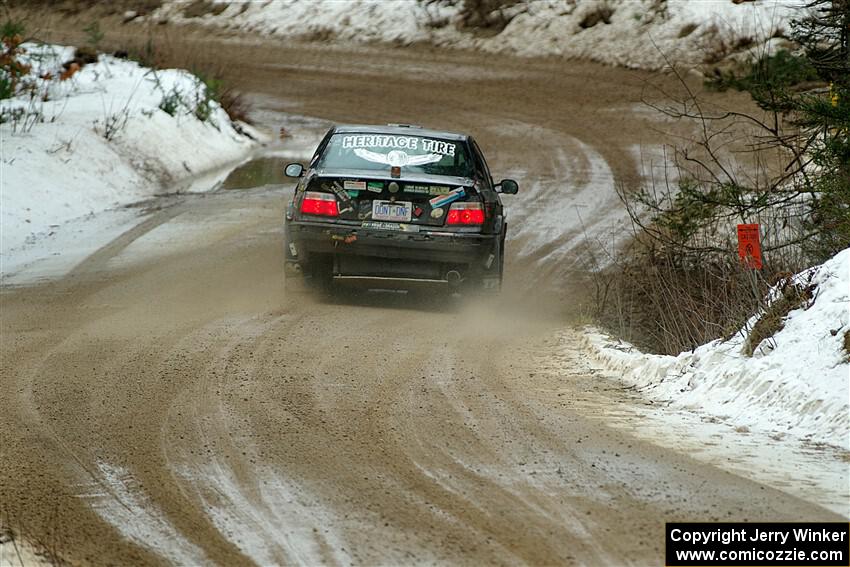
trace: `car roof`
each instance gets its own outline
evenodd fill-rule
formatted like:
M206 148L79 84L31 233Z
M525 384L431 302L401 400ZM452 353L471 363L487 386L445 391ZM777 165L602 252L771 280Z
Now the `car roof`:
M420 126L403 124L371 125L341 124L343 125L336 125L333 129L334 133L386 134L393 135L406 135L423 136L450 140L465 141L469 139L469 135L458 133L427 129Z

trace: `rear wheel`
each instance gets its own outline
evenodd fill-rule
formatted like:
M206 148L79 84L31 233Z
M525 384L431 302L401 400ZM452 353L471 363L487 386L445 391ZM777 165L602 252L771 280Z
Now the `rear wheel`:
M305 269L305 275L307 278L307 284L314 290L320 293L330 295L333 291L333 260L332 256L316 255L310 258L309 263Z
M504 245L505 233L503 232L498 249L495 250L496 257L494 261L496 265L495 269L491 268L492 272L488 271L480 277L480 279L476 282L478 289L485 293L496 294L500 292L502 287L504 270Z
M505 254L505 245L507 225L505 225L503 229L499 247L498 256L498 290L496 291L501 291L503 283L504 270Z
M307 291L307 283L305 280L305 275L300 264L296 261L292 261L286 260L284 267L284 289L287 294L300 293Z
M504 271L504 246L502 246L499 256L499 273L498 277L499 283L499 289L501 289L503 283Z

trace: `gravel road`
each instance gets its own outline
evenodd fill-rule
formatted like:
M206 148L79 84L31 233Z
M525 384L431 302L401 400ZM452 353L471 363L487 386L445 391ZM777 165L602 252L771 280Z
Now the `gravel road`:
M627 394L599 378L579 345L563 360L564 374L543 371L555 333L576 320L586 295L577 270L584 231L601 236L619 218L614 183L634 184L641 178L640 148L658 147L673 126L639 110L646 75L584 63L513 59L464 53L364 48L349 52L303 47L230 47L221 54L243 64L245 88L271 117L276 110L344 122L413 122L474 133L498 176L520 178L521 195L505 198L511 218L506 292L498 299L455 302L436 297L371 294L338 303L287 293L283 287L282 218L289 187L270 186L173 198L149 211L144 221L56 281L2 289L2 374L0 378L0 521L75 564L394 564L419 562L463 564L663 564L663 523L674 520L840 520L820 507L606 426L592 408L623 403Z

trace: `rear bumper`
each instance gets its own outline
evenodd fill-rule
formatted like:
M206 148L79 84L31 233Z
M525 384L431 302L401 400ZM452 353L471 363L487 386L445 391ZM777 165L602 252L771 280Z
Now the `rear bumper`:
M420 280L438 283L447 281L447 272L455 270L462 274L463 279L498 276L502 240L499 234L454 233L426 230L411 232L365 228L358 226L299 221L288 221L285 228L286 238L286 257L289 273L308 272L302 269L318 257L333 260L333 275L342 279L353 277Z

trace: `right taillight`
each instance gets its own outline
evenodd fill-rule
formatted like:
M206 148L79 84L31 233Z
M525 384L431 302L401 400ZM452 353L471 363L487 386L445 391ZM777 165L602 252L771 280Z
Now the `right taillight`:
M336 196L330 194L307 191L301 203L300 211L302 214L337 217L339 213Z
M480 225L484 223L485 217L484 211L481 203L477 202L465 202L461 203L456 203L452 204L448 213L447 220L447 225Z

